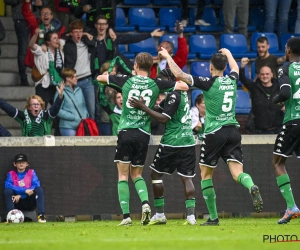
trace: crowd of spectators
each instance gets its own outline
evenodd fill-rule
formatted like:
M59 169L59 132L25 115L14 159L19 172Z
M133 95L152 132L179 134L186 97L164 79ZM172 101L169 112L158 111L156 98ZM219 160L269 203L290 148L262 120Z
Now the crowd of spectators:
M122 109L122 95L109 87L98 86L93 79L109 70L110 62L117 56L121 59L108 74L127 73L126 69L133 70L133 62L120 52L118 45L136 43L152 37L160 38L165 32L155 29L149 33L130 34L124 33L115 33L116 6L122 2L114 0L106 1L84 0L79 1L41 0L5 0L6 4L11 6L13 19L18 43L18 52L17 56L21 86L29 86L26 70L27 66L32 68L32 75L34 79L36 96L40 96L44 104L38 112L47 108L48 104L53 105L47 113L52 120L57 115L60 119L56 118L61 135L68 136L76 134L76 124L80 121L69 96L78 102L85 117L90 117L96 121L100 135L116 135L116 129ZM270 100L279 90L277 79L277 70L285 61L285 57L280 57L270 54L268 38L264 36L257 39L257 50L258 56L255 60L255 67L256 79L247 79L245 72L252 62L247 58L241 59L240 74L240 80L251 96L252 104L251 119L255 127L248 133L275 133L282 122L284 111L284 106L275 106ZM185 26L190 25L211 26L203 18L205 1L199 0L194 24L189 23L189 8L188 1L181 1L182 19L178 24L174 24L174 30L178 35L178 47L176 51L173 43L163 39L157 46L158 53L163 46L182 70L188 63L188 37L184 32ZM223 0L224 33L240 33L248 38L249 0ZM293 0L266 1L264 1L265 17L264 32L277 32L278 37L288 32L288 14ZM199 96L192 111L193 117L197 117L198 121L193 121L195 134L201 139L205 116L205 107L203 98ZM159 73L168 67L167 62L153 54L154 63L150 71L150 78L156 78ZM23 112L17 110L1 99L0 107L12 117L17 120ZM61 103L55 105L54 100L57 95L57 87L63 83L67 86L62 90L69 93L63 96ZM31 130L32 121L26 125L22 120L23 135L30 136L35 136ZM153 128L154 134L162 134L164 129L153 121ZM300 33L300 13L295 23L295 33ZM0 40L5 31L0 21ZM165 97L161 94L157 104ZM300 0L298 0L298 12L300 12ZM2 136L7 136L9 132L2 132ZM236 18L238 25L237 32L235 28ZM51 133L50 129L46 129L45 134ZM55 110L59 104L60 111ZM199 110L202 104L204 111ZM1 132L6 129L1 127ZM38 114L32 116L37 118Z

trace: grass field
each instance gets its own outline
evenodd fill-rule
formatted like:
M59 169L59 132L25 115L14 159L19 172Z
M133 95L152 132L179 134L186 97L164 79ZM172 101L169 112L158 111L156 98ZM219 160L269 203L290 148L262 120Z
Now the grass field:
M221 249L239 249L243 250L264 249L278 249L283 250L300 249L300 223L300 219L295 219L286 225L277 225L277 218L237 218L232 219L222 219L219 226L212 227L188 226L183 226L183 220L168 220L167 225L153 226L141 226L137 220L133 222L133 226L129 227L117 227L118 221L71 222L48 222L44 224L34 223L10 224L0 224L0 250L22 249L23 250L28 249L32 250L39 249L70 249L74 250L79 249L85 250L94 249L170 249L210 249L214 250ZM296 235L299 239L299 241L270 243L269 239L263 242L265 235L270 235L280 240L284 239L280 235ZM198 220L199 224L205 220ZM283 236L285 240L288 236Z

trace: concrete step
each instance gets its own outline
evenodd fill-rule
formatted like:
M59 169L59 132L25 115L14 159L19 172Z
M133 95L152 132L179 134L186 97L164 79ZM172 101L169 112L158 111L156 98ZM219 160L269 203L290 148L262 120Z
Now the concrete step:
M18 127L20 128L12 128L8 129L6 128L11 134L12 136L17 137L22 137L21 126Z
M6 31L9 30L14 30L14 23L12 19L12 17L0 17L0 19L2 22L3 26L4 26Z
M6 58L5 57L9 58L14 57L12 58L17 58L18 49L18 45L16 44L1 44L1 50L2 52L1 57L2 57Z
M1 125L5 128L9 130L10 129L19 129L21 128L20 123L17 122L14 118L10 117L3 112L5 111L1 111L0 120ZM4 113L3 115L1 114Z
M17 39L16 34L14 30L7 30L5 36L4 40L1 41L0 44L17 44Z
M29 87L21 87L23 86L16 87L12 87L8 86L10 87L1 87L0 96L0 98L2 98L9 102L9 100L25 100L30 96L34 94L35 94L35 88L31 86Z
M18 70L18 66L17 59L15 58L7 58L1 57L0 64L0 72L16 72L17 74Z
M8 101L9 104L14 107L20 110L24 110L25 108L26 103L29 96L25 99L21 100L12 100ZM2 112L1 110L1 114L5 113L4 111Z
M0 79L1 79L0 83L0 87L5 86L20 86L19 83L20 83L19 74L16 72L0 72ZM30 86L34 86L34 83L31 78L31 73L29 72L27 74L28 77L27 78L30 85ZM29 71L31 70L29 69L26 70Z

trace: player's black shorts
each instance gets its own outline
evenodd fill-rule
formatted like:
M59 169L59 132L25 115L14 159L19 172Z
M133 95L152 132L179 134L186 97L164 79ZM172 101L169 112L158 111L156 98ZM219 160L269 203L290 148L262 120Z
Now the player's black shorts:
M138 129L130 129L126 130L123 130L118 133L118 137L115 157L114 161L116 162L131 163L133 167L134 166L143 166L147 155L148 146L149 142L150 135L147 134Z
M182 176L191 177L195 176L195 167L196 159L195 150L195 146L185 147L172 147L159 145L154 157L153 163L151 164L150 168L159 173L164 174L172 174L177 168L177 173Z
M283 125L281 130L277 136L275 142L273 154L282 155L280 156L287 157L291 157L294 151L298 158L300 158L300 120L294 120Z
M206 135L204 139L200 148L200 160L199 164L204 165L208 167L215 168L220 157L227 163L229 161L236 161L243 165L243 156L241 146L241 136L236 127L234 126L224 126L219 130L214 133Z

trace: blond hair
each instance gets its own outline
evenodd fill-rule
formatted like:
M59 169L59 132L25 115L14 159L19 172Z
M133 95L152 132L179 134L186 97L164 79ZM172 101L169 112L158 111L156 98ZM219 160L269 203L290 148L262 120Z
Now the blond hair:
M41 104L41 108L44 109L45 109L45 103L40 96L36 95L33 95L29 97L26 104L25 108L28 110L30 106L30 101L33 99L39 100L37 101Z

